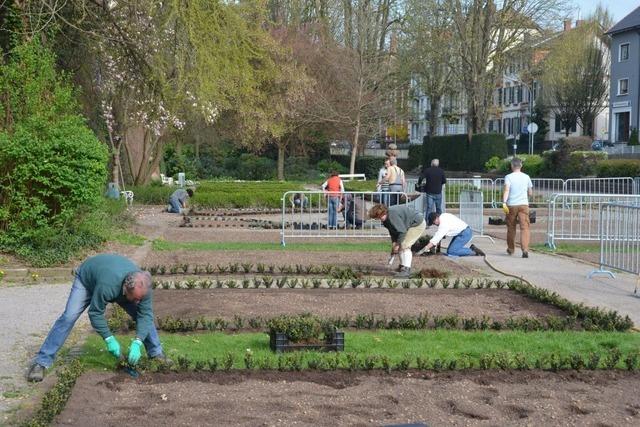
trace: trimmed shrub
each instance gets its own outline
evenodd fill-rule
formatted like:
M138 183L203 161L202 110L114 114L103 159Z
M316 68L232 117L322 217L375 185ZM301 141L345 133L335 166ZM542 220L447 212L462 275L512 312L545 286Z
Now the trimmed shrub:
M508 155L506 141L504 135L495 133L489 133L485 134L479 134L473 135L471 143L467 152L467 157L466 161L467 165L467 170L478 171L483 170L484 163L493 156L505 157Z
M338 173L348 173L348 168L338 162L334 160L327 159L323 159L318 162L316 167L321 174L325 175L329 174L332 170L338 171Z
M608 154L603 151L577 151L569 153L568 161L565 166L565 175L572 177L577 177L595 175L596 173L596 167L599 162L607 159Z
M601 160L596 166L597 177L635 177L640 176L640 159L612 159L608 160Z
M440 159L441 166L448 170L459 170L480 171L484 169L484 164L492 157L496 156L504 159L508 155L506 141L503 135L494 133L489 134L478 134L473 136L469 145L466 134L462 135L451 135L431 137L425 137L424 141L423 158L423 165L430 164L431 159L436 158Z
M628 145L631 146L639 145L640 144L638 130L637 128L633 128L630 134Z
M410 145L408 152L408 160L406 161L405 168L406 170L410 170L414 169L418 167L422 164L424 165L423 145Z
M383 158L371 157L368 156L364 157L358 157L356 160L355 173L364 173L368 179L377 179L379 169L383 166L384 160ZM347 170L345 173L348 173L349 164L350 164L350 156L334 156L335 160L344 166Z
M542 156L538 155L528 155L525 154L516 156L523 161L523 166L522 171L529 175L531 177L538 177L542 175L544 164ZM496 156L495 156L485 163L485 170L493 172L501 175L505 175L511 172L510 164L511 158L500 159Z

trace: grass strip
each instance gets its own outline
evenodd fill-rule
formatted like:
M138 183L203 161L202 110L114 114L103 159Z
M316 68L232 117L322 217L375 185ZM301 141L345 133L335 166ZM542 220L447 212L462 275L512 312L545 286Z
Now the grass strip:
M548 253L599 253L600 249L600 243L585 244L565 243L558 243L555 250L550 248L544 244L540 244L532 245L531 249L541 252ZM637 248L630 247L628 248L622 247L615 250L620 253L629 253L638 252Z
M382 330L373 332L349 332L345 334L345 352L361 356L374 355L383 356L396 363L408 355L447 359L466 357L477 367L483 355L502 353L522 353L532 365L537 358L550 354L567 357L576 353L587 357L591 352L602 353L617 347L622 354L637 352L640 347L640 333L600 332L526 332L515 331L495 332L491 331L473 332L440 330L434 331L414 331ZM269 336L265 333L245 333L232 335L221 333L203 333L199 334L161 334L161 340L167 354L173 358L185 356L194 361L205 361L215 358L221 360L228 354L235 355L234 368L244 368L242 357L249 349L256 358L269 357L274 354L269 348ZM102 369L114 369L116 362L106 351L103 340L94 334L85 343L82 363L89 368ZM132 337L118 336L119 341L124 344L130 341ZM307 352L311 355L317 352Z
M288 243L283 247L280 243L272 242L173 242L159 239L153 241L152 245L153 251L169 251L178 250L201 251L259 251L276 250L284 252L358 252L362 251L375 252L389 252L388 240L386 238L382 243L379 239L369 242L340 242L338 245L334 239L329 239L325 242L321 242L311 243L307 242L301 243Z

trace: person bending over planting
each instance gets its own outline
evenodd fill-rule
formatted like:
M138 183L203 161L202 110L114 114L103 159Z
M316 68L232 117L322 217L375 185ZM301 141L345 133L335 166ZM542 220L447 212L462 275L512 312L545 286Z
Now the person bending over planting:
M437 232L425 247L416 254L421 254L430 250L437 245L445 236L451 237L451 241L447 250L447 255L454 256L468 256L472 255L485 256L484 252L473 244L468 248L464 246L470 241L473 236L472 231L466 223L454 215L449 213L438 214L437 212L431 212L428 216L428 222L429 226L434 225L438 226Z
M115 254L100 254L87 259L78 267L63 314L57 319L33 361L27 376L28 381L42 381L46 369L50 368L54 361L56 354L63 345L77 320L87 307L91 325L103 337L108 352L118 359L122 356L120 344L108 327L105 317L105 310L108 303L117 303L136 321L136 336L129 347L128 362L134 366L140 360L143 343L149 357L157 359L165 363L170 363L165 356L153 321L151 278L149 273L141 270L128 258Z
M400 265L398 269L397 277L409 277L411 272L412 255L411 246L419 239L426 228L425 221L421 213L417 212L411 205L398 205L387 207L381 204L375 204L369 212L370 218L379 219L389 232L392 242L392 254L399 254L400 260Z
M187 209L187 200L193 197L194 191L191 189L184 189L180 188L173 192L169 199L169 204L167 208L167 212L172 213L182 213L183 209Z

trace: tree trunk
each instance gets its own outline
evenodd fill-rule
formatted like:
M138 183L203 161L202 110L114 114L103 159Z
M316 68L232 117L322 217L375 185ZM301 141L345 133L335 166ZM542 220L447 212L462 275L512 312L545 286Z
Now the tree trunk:
M359 135L360 129L360 114L358 114L355 129L354 138L352 146L351 156L350 163L350 174L355 174L355 164L357 155Z
M438 110L439 108L439 100L432 96L430 99L430 105L429 128L429 132L431 137L435 136L437 131Z
M284 173L284 166L286 143L279 142L277 145L278 149L277 168L277 178L280 182L285 180Z

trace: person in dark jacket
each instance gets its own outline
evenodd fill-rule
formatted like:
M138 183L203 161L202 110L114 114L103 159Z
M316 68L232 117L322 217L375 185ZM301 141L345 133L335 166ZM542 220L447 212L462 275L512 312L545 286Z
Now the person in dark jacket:
M396 277L410 277L412 258L411 246L419 239L426 228L426 223L420 212L418 212L410 205L398 205L387 207L381 204L376 204L371 209L369 213L370 218L379 219L388 231L392 241L392 254L399 254L400 260L400 265Z
M417 185L425 195L425 201L426 205L425 214L425 219L428 218L429 213L434 212L441 214L442 212L442 187L446 182L446 178L443 169L439 167L439 159L436 158L431 161L431 166L424 169L423 170L418 180ZM421 183L424 179L424 184Z
M152 307L151 275L145 271L141 271L139 267L126 257L115 254L100 254L87 259L78 267L64 313L57 319L37 354L29 370L27 377L29 381L42 381L46 369L50 368L54 361L56 354L63 345L77 320L87 307L91 325L104 340L108 352L118 359L122 356L120 344L108 327L105 312L108 303L117 303L136 321L136 336L129 347L128 362L133 365L138 364L143 344L149 357L166 361L155 325Z

